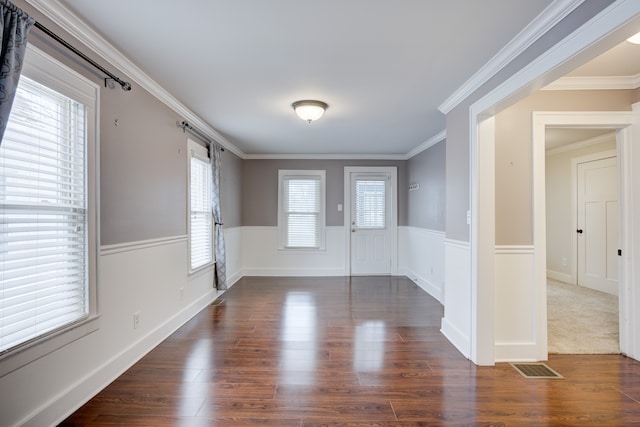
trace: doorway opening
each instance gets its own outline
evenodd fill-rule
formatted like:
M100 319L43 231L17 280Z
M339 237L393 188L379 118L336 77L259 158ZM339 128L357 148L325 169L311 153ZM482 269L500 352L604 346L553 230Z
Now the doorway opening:
M588 129L547 127L545 133L545 166L547 277L547 304L548 352L559 354L619 354L618 243L618 176L615 129Z
M533 171L534 193L534 219L536 254L535 262L540 268L544 265L545 273L547 269L547 220L545 175L547 170L545 151L546 129L553 128L614 129L616 136L616 141L618 201L621 206L617 215L619 226L618 233L618 245L622 252L632 252L631 242L623 237L630 229L631 205L632 197L629 192L630 184L629 165L630 157L632 113L628 111L610 112L586 112L533 112L533 146L535 163ZM631 342L627 335L633 327L629 322L628 312L631 308L621 302L627 300L626 296L632 294L630 287L630 266L620 257L618 266L619 318L619 342L621 351ZM535 287L546 295L547 286L546 275L537 276ZM543 311L548 310L546 297L541 303ZM548 325L546 321L538 326L546 329ZM578 230L577 216L574 224ZM547 346L546 340L539 345ZM576 173L576 183L578 178Z

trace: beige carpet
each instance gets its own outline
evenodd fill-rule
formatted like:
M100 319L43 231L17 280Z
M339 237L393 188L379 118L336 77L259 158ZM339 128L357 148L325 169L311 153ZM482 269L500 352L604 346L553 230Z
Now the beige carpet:
M548 341L548 352L564 354L614 354L619 353L619 330L618 297L586 288L551 280L548 280L547 293Z

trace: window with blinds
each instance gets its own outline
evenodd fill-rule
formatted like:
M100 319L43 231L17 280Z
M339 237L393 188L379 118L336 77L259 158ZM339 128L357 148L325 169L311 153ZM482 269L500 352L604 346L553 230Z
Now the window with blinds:
M367 179L365 180L356 180L355 185L355 222L357 228L376 229L381 229L386 227L386 211L385 207L386 199L386 180L381 180Z
M286 171L280 170L279 175L280 201L279 206L279 222L282 238L282 247L287 248L307 248L318 249L324 247L324 189L325 171Z
M189 189L189 248L190 268L192 272L213 262L213 251L212 247L213 231L213 222L211 200L212 173L210 160L206 149L193 141L189 140L190 164Z
M89 313L89 278L87 167L86 106L22 75L0 150L0 259L1 266L0 321L0 353L8 351L65 326L87 317Z

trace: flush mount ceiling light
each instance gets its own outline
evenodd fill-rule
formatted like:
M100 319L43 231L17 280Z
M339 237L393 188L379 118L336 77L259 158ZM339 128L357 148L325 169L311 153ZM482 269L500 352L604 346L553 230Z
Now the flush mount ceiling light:
M327 104L321 101L313 100L301 100L293 103L292 106L294 110L299 118L308 122L309 123L320 118L324 113L328 106Z
M633 36L627 39L628 42L635 44L640 44L640 33L638 33Z

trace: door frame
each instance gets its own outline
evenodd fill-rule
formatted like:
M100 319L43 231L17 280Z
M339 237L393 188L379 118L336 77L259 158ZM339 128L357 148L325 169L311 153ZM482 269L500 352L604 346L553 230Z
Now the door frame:
M633 238L629 238L633 229L633 204L631 159L633 111L569 111L565 112L532 112L532 135L534 156L533 173L534 201L534 238L536 271L546 271L546 201L545 178L546 165L545 146L545 130L547 126L601 129L616 129L616 151L618 170L618 202L619 206L618 219L618 242L624 256L620 257L618 290L619 294L619 315L620 349L622 353L637 357L633 352L634 342L633 337L635 326L632 315L633 287L633 275L631 259L633 259ZM546 275L537 275L535 286L539 295L543 293L545 298L539 300L538 313L544 311L546 323ZM538 351L548 358L546 343L538 342ZM537 327L546 331L547 325L539 321Z
M344 215L345 249L345 276L351 276L351 229L350 225L351 219L352 198L351 189L351 175L359 173L382 173L390 175L390 199L391 203L390 210L390 223L389 250L391 261L390 274L393 276L398 274L398 232L397 217L398 197L397 174L397 167L393 166L344 166L344 207L343 211Z

